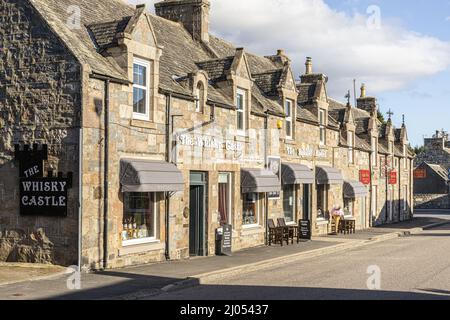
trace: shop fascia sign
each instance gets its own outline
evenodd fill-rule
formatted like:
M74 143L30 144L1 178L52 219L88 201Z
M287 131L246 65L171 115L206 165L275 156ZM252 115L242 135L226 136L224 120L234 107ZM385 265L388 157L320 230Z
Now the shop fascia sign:
M20 214L28 216L67 216L68 202L68 189L72 188L72 173L68 173L66 177L60 172L55 178L52 171L48 172L46 177L44 177L44 161L48 159L48 149L47 145L38 146L36 144L32 146L26 145L22 148L18 145L15 146L15 158L19 163L19 179L20 201Z
M187 146L197 147L207 149L215 149L219 150L224 149L228 151L243 151L244 147L243 143L227 140L225 141L219 138L209 136L199 135L192 135L182 134L178 136L178 141L180 145Z
M325 149L315 148L311 146L307 146L301 148L287 147L287 154L291 156L295 156L294 155L298 156L302 158L311 158L315 157L316 158L327 158L328 154L327 150Z

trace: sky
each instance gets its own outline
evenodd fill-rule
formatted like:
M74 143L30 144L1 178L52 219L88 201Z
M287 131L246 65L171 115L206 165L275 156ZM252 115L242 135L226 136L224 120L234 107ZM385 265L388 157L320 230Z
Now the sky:
M314 71L329 75L328 92L332 98L343 101L348 89L353 93L353 78L357 83L357 94L362 83L366 83L367 95L377 97L380 110L385 114L392 109L394 124L400 127L404 113L408 128L409 138L413 146L422 145L424 136L430 136L437 130L450 130L450 71L450 0L290 0L211 0L210 32L227 40L239 47L244 47L248 51L262 55L274 55L277 49L284 49L291 58L296 78L304 71L305 57L312 57ZM153 4L158 0L146 0L149 10L153 12ZM145 0L127 0L132 4L141 3Z

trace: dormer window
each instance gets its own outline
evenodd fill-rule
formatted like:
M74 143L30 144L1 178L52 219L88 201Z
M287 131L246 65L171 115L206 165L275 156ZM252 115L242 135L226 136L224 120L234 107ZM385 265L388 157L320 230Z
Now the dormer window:
M286 138L288 139L292 139L293 137L293 119L292 121L293 113L292 106L293 104L291 100L286 100L285 103L285 108L286 120L285 118L286 126Z
M198 82L195 92L196 102L196 107L195 111L198 112L203 112L204 108L205 99L204 98L205 93L204 90L204 86L202 82Z
M150 96L149 92L150 84L150 62L140 59L135 58L133 64L133 118L143 120L150 120Z
M246 91L242 90L243 89L238 89L237 92L236 102L237 124L237 130L243 133L246 129L245 124L246 104Z
M351 131L349 131L347 136L348 148L348 160L349 164L353 164L354 162L354 133Z
M326 123L325 119L326 113L325 115L325 110L321 109L319 111L319 120L320 138L320 143L321 145L325 145L326 143Z

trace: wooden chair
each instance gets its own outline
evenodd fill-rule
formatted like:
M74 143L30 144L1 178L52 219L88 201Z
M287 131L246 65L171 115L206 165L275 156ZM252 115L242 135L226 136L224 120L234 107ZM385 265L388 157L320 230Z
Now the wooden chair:
M288 238L288 242L290 240L293 245L294 242L294 238L297 238L297 243L301 242L300 241L299 232L299 226L297 225L288 226L284 218L277 218L278 226L283 228L285 233L287 233Z
M284 229L276 226L272 218L268 220L269 237L268 242L270 247L273 243L277 244L278 242L282 246L285 239Z

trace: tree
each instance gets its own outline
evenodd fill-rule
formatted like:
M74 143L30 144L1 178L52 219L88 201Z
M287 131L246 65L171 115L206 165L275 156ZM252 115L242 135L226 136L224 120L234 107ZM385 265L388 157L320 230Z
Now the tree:
M414 151L416 155L418 155L424 152L425 152L425 147L423 146L416 146L415 148L414 146Z
M379 121L383 124L386 124L386 121L383 114L382 114L380 110L378 110L377 113L377 117Z

